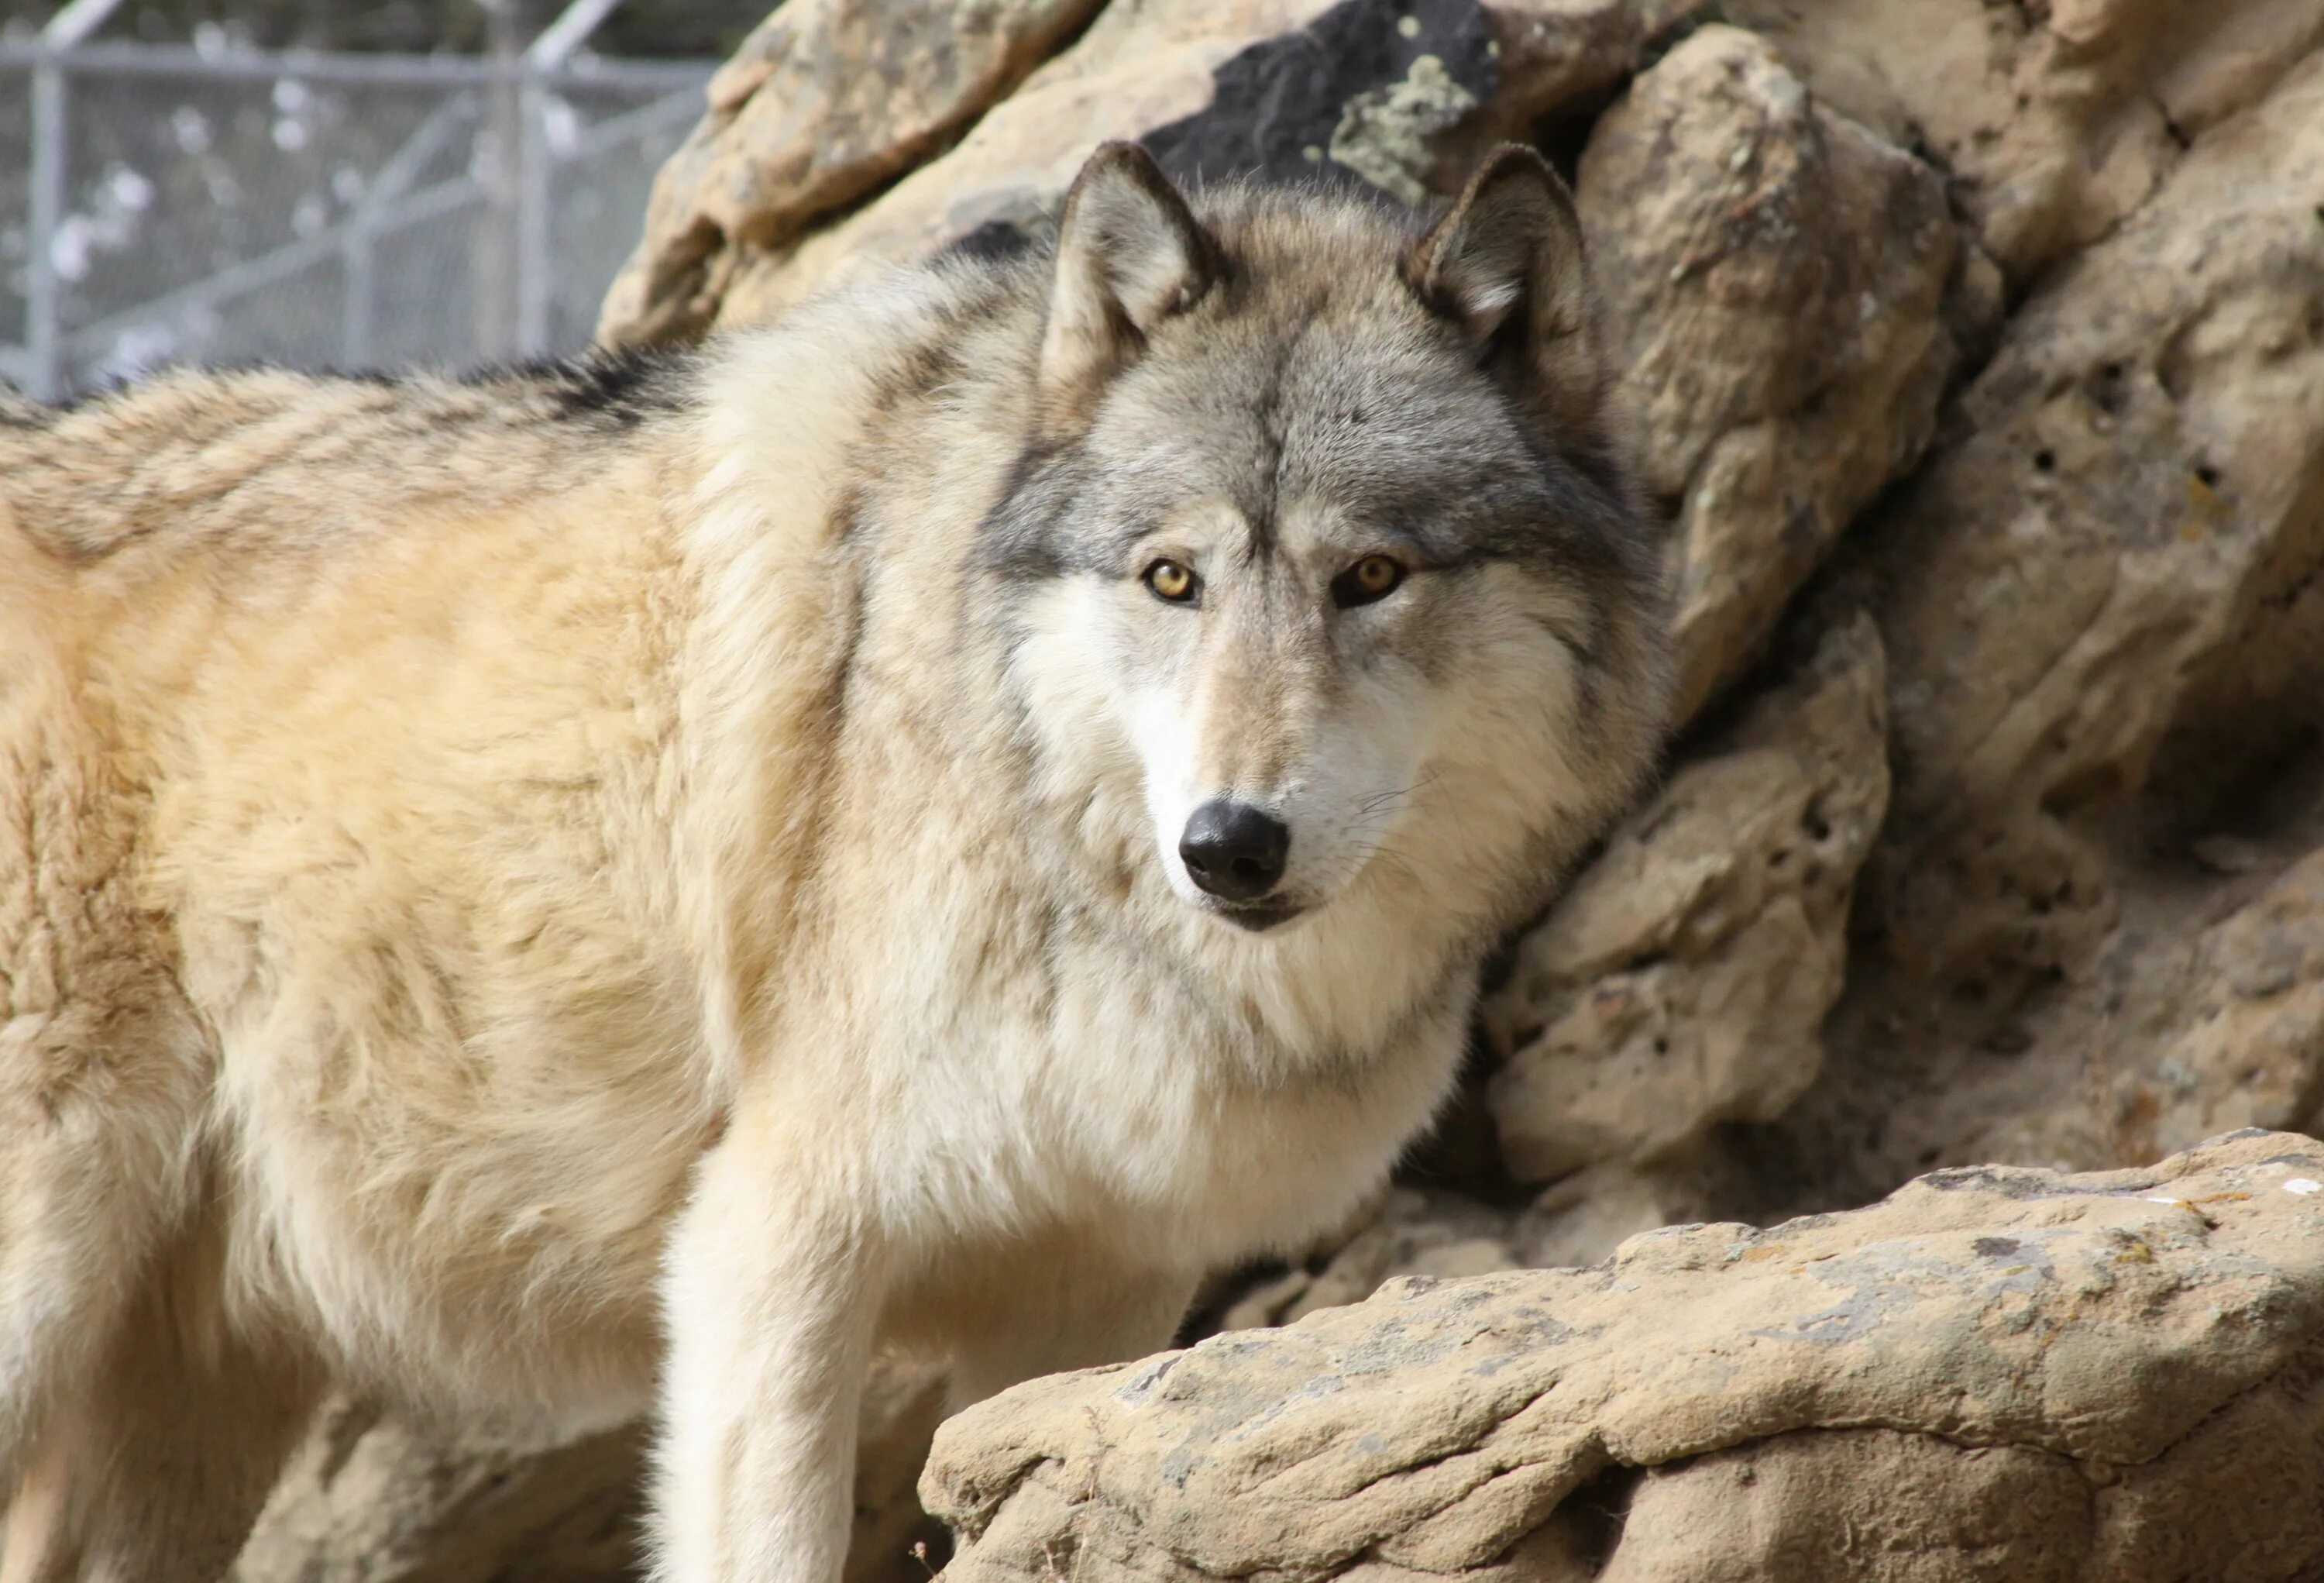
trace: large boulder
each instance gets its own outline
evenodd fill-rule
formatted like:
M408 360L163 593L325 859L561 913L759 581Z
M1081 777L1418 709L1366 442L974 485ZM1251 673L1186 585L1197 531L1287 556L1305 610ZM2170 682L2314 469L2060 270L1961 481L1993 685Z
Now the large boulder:
M1863 1209L1753 1230L1735 1224L1675 1227L1634 1238L1598 1268L1392 1282L1363 1304L1314 1312L1285 1328L1228 1333L1145 1361L1035 1381L971 1410L940 1429L921 1494L960 1535L951 1583L1024 1583L1084 1576L1198 1583L1219 1579L1760 1579L1932 1583L1996 1578L2148 1583L2308 1578L2324 1569L2324 1145L2305 1137L2246 1132L2143 1170L2080 1176L1996 1168L1939 1172Z
M1831 1081L1793 1120L1794 1144L1842 1199L1935 1161L1992 1158L2133 1162L2240 1117L2313 1128L2324 1094L2324 1043L2301 1004L2297 932L2324 826L2324 53L2312 52L2281 74L2266 98L2211 125L2117 232L2060 265L2009 320L1993 359L1959 395L1949 435L1841 549L1840 584L1877 617L1886 649L1895 780L1890 814L1859 884L1848 992L1826 1032Z
M1577 193L1626 387L1640 420L1644 483L1674 507L1679 717L1689 718L1749 665L1788 599L1876 492L1915 460L1933 431L1938 399L1957 360L1946 296L1964 259L1936 170L1817 101L1763 39L1733 27L1705 26L1674 48L1598 121L1580 162Z
M1775 41L1819 95L1899 143L1920 147L1953 173L1955 194L1995 257L2020 282L2111 231L2149 198L2190 143L2255 101L2324 39L2324 10L2309 0L2052 0L2010 5L1978 0L1729 0L1722 12Z
M1505 1165L1519 1181L1546 1181L1598 1162L1651 1163L1683 1149L1720 1122L1776 1120L1808 1088L1821 1067L1821 1025L1843 988L1846 916L1857 873L1880 826L1888 795L1883 656L1870 620L1832 629L1799 677L1755 700L1737 727L1702 747L1620 830L1541 926L1521 940L1508 981L1485 1002L1483 1025L1500 1061L1489 1095Z
M909 168L1006 95L1065 37L1086 23L1102 0L790 0L756 29L707 87L708 114L658 176L650 202L644 241L612 288L604 313L610 338L635 342L693 333L715 315L738 262L788 245L814 222L844 208Z
M1108 137L1142 141L1181 178L1325 175L1369 182L1411 200L1454 190L1483 144L1611 91L1692 5L1677 0L1185 0L1167 6L1107 5L1071 45L1025 77L1025 69L1095 8L1086 0L1035 0L955 7L910 0L835 2L779 10L712 90L712 113L659 181L643 242L608 296L599 331L608 343L638 346L765 319L851 266L917 258L954 242L990 246L1045 221L1090 150ZM910 171L921 155L964 125L957 143ZM868 42L890 31L904 42L900 51ZM874 181L908 169L893 185L865 197ZM852 86L817 86L827 73Z
M2268 100L2188 153L2163 190L2117 235L2076 258L2012 319L1997 356L1960 397L1964 435L1931 459L1881 526L1889 585L1878 611L1893 663L1900 824L1886 920L1925 962L1958 967L1997 931L2070 930L2102 897L2044 890L2072 880L2069 829L2079 814L2146 785L2165 740L2269 736L2265 716L2309 708L2314 691L2243 662L2280 628L2314 624L2324 559L2324 54L2315 55ZM2020 874L1962 855L1998 838L2027 851Z

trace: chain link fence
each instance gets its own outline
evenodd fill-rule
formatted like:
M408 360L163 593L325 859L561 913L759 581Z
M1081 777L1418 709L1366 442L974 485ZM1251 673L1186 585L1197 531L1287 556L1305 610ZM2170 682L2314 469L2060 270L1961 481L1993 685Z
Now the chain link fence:
M32 39L0 40L0 378L52 400L172 363L272 363L304 368L462 367L585 347L604 291L635 241L653 175L699 116L713 62L620 61L567 56L604 4L581 0L528 50L497 57L246 51L202 36L181 47L61 37L58 23Z

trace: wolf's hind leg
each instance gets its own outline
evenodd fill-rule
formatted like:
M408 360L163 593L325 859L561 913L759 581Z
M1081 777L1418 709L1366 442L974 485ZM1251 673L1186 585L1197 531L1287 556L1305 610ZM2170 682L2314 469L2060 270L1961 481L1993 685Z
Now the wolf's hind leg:
M226 1330L212 1297L167 1279L154 1281L134 1300L77 1389L53 1404L9 1514L0 1583L214 1583L228 1572L317 1398L313 1374L288 1355Z

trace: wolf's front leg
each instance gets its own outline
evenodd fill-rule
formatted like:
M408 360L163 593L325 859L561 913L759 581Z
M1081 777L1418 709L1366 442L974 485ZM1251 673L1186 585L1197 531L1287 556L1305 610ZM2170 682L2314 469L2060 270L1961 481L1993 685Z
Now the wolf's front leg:
M666 1287L669 1343L653 1514L659 1583L838 1583L849 1539L859 1405L881 1298L881 1252L865 1217L840 1188L849 1173L842 1162L818 1170L813 1143L738 1121L706 1162L673 1243Z

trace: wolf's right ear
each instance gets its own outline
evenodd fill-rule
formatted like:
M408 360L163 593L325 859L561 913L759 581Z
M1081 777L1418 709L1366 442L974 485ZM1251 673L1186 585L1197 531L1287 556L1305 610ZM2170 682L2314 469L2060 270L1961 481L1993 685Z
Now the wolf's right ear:
M1147 151L1128 142L1102 143L1082 168L1067 194L1060 224L1053 282L1040 354L1039 382L1046 409L1054 421L1084 413L1104 379L1134 360L1158 323L1198 301L1216 278L1215 247L1182 196Z
M1515 378L1523 393L1562 427L1594 427L1605 393L1608 367L1600 342L1597 298L1588 273L1580 223L1567 187L1537 152L1505 143L1486 159L1452 208L1415 246L1405 263L1406 278L1425 305L1455 324L1480 356Z

